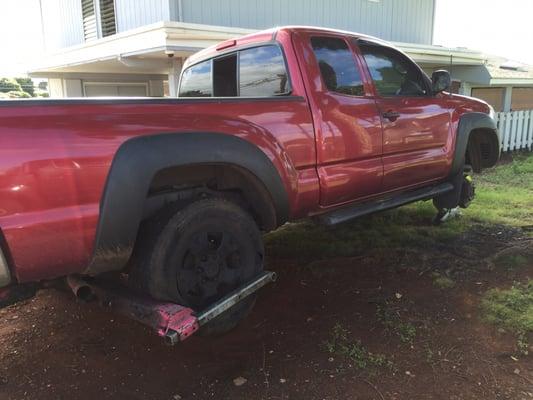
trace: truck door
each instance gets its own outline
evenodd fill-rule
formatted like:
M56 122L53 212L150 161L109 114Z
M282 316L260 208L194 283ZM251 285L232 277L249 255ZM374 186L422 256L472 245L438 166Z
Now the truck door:
M393 48L369 41L358 40L357 44L367 66L374 85L376 100L381 116L383 128L383 163L384 167L383 192L417 185L444 178L449 170L448 149L450 145L450 126L451 112L443 95L432 96L430 81L416 64L401 52Z
M382 151L382 133L380 117L371 92L371 85L362 78L362 62L354 54L352 44L342 35L309 31L295 34L294 41L312 110L317 144L317 168L320 184L320 205L326 206L359 199L380 192L383 169L381 157Z

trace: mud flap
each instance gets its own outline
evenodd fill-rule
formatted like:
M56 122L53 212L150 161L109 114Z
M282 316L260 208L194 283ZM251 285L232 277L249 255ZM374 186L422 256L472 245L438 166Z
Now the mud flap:
M439 224L444 222L461 214L458 208L467 208L475 197L475 186L473 182L471 174L472 170L471 166L465 166L462 172L458 174L453 178L452 183L455 188L451 191L435 198L434 198L433 202L438 211L434 221L435 224Z
M465 172L462 184L461 193L459 204L460 208L467 208L475 197L475 186L473 182L472 176Z

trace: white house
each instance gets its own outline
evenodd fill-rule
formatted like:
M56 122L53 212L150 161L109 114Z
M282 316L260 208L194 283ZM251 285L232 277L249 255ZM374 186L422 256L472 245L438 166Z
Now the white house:
M454 80L454 91L484 98L498 111L514 109L533 109L533 72L507 65L500 66L504 61L467 49L446 48L432 45L434 28L435 0L136 0L41 0L40 5L46 54L29 72L32 77L48 78L52 97L95 96L175 96L178 76L184 59L200 49L223 40L259 29L283 25L311 25L331 27L369 34L394 42L430 73L439 68L451 69Z

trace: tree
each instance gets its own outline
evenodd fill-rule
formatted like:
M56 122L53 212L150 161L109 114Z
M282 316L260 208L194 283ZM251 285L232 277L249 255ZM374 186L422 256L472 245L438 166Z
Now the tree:
M1 78L0 81L0 92L6 93L12 91L22 91L22 87L21 86L16 80L8 78Z
M21 86L22 90L23 91L29 94L33 97L34 95L34 84L31 78L22 78L18 77L20 78L15 78L16 82Z
M28 93L24 91L11 91L6 94L12 99L27 98L31 98L32 96Z

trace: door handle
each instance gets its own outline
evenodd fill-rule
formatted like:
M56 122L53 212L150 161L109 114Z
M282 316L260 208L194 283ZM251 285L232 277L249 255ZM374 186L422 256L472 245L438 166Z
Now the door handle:
M387 111L382 113L383 118L389 119L390 121L394 121L400 117L400 113L392 110Z

